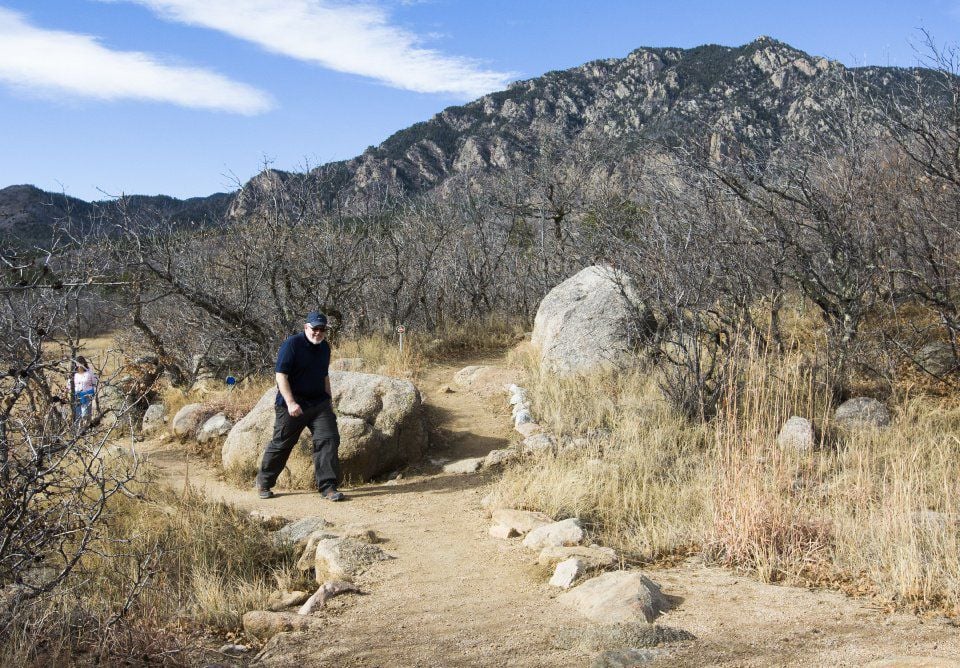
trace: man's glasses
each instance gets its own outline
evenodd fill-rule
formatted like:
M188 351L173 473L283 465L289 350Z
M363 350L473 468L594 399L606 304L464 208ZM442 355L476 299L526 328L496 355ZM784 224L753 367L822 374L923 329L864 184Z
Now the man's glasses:
M324 326L315 327L310 325L307 326L314 332L317 333L325 332L327 328Z

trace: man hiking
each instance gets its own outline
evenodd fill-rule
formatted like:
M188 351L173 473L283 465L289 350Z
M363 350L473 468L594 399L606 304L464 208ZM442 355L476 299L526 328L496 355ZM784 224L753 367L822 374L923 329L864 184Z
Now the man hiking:
M333 407L329 375L330 347L326 340L327 320L325 315L317 311L307 313L303 331L286 339L280 347L275 368L278 391L275 407L275 422L272 440L266 447L256 481L259 497L263 499L274 498L273 488L304 428L309 428L312 436L314 469L317 488L324 499L338 502L345 497L336 489L340 478L338 451L340 439Z

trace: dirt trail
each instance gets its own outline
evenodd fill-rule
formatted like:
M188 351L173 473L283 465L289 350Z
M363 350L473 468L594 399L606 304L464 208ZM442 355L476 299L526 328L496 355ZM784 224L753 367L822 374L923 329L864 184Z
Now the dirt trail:
M167 480L181 488L186 481L210 498L292 519L319 514L336 525L359 523L374 529L388 541L381 546L397 559L377 564L357 580L367 595L336 598L319 614L324 620L321 636L296 635L284 643L283 651L265 661L270 665L309 666L553 666L584 665L585 657L550 648L551 630L570 618L551 597L556 593L532 575L531 554L514 542L496 541L488 536L489 522L478 504L490 485L488 474L456 475L433 473L408 476L400 480L345 489L349 500L334 505L309 492L280 492L276 498L263 502L250 490L240 490L222 481L213 468L185 458L180 449L172 446L151 451L151 461L165 472ZM441 441L430 457L453 459L477 456L508 444L511 435L510 416L502 396L490 400L468 391L439 392L461 366L432 368L421 383L431 421Z
M175 487L188 482L210 498L292 519L319 514L336 525L359 523L374 529L388 541L382 546L397 559L378 563L357 580L366 595L335 598L317 615L323 619L321 632L289 634L275 651L268 651L261 662L270 666L588 666L595 655L555 649L549 641L556 628L580 623L555 600L556 590L547 586L533 564L534 556L515 541L501 541L488 537L489 522L478 504L489 488L490 474L450 475L427 471L387 483L348 488L348 501L334 505L309 492L288 492L266 501L223 482L214 468L186 459L180 447L147 447L151 459ZM680 604L657 622L692 632L698 640L660 650L648 666L808 666L859 665L896 656L960 657L960 632L946 620L924 623L910 615L889 615L836 593L766 585L749 578L693 563L649 573ZM513 436L504 397L484 398L471 391L442 392L457 370L468 363L496 364L499 360L485 360L432 368L420 384L438 445L430 456L452 459L477 456L506 445ZM937 661L923 665L959 665Z

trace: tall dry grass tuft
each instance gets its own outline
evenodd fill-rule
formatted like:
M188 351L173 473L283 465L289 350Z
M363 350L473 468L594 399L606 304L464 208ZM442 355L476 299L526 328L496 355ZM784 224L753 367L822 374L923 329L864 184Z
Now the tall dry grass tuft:
M578 516L592 524L596 538L605 544L618 547L630 559L647 560L682 551L699 542L710 518L711 467L709 431L702 426L689 424L670 410L658 391L656 379L645 370L624 374L613 373L557 379L542 373L535 364L528 370L535 414L546 428L569 439L579 439L573 447L529 458L505 473L495 493L509 505L538 509L554 516Z

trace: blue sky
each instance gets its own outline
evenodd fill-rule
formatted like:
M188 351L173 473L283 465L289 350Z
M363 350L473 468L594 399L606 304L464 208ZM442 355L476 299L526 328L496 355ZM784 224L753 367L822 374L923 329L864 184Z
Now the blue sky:
M956 43L960 32L960 0L808 2L798 3L637 0L269 0L0 0L0 120L3 130L0 187L24 182L89 200L134 193L189 197L230 190L256 173L266 162L280 169L295 169L353 156L400 129L515 80L601 58L620 57L640 46L740 45L766 34L808 52L851 64L914 65L923 27L940 43Z

